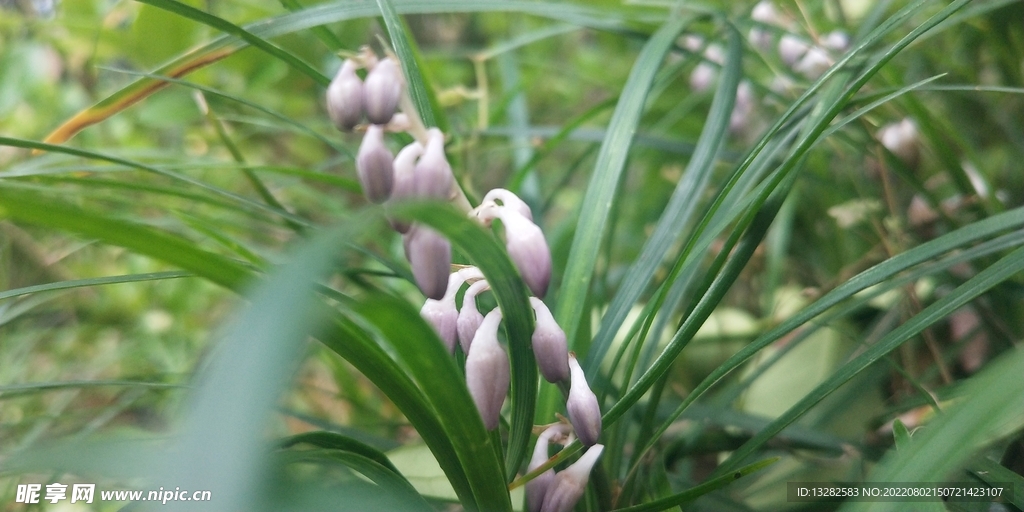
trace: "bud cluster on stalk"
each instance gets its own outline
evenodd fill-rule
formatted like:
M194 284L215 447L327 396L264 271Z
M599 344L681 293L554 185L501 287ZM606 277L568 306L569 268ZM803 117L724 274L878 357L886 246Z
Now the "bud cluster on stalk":
M359 55L345 60L326 90L327 111L332 122L342 132L362 131L363 135L356 157L356 171L366 199L384 205L390 226L402 235L405 254L417 286L427 298L420 311L453 356L460 348L465 355L465 374L468 391L488 431L500 425L502 407L509 391L511 372L508 354L498 336L503 314L498 307L482 313L477 298L491 289L480 269L464 266L453 271L451 244L442 234L427 226L392 216L394 206L406 200L429 199L452 202L464 198L445 154L445 135L437 128L426 128L413 108L399 61L393 55L380 59L365 46ZM543 301L550 282L552 262L548 244L528 205L511 191L497 188L487 193L478 207L462 204L470 216L489 228L497 219L501 226L506 250L526 288L533 294L528 300L535 316L535 328L530 341L541 376L549 382L569 384L566 408L571 423L550 431L538 453L546 453L549 439L556 442L578 438L590 448L577 462L557 474L552 471L543 494L536 490L544 481L531 482L532 510L570 511L581 495L590 471L603 449L596 444L601 432L600 406L573 354L568 352L566 336ZM407 131L415 139L394 154L385 141L386 132Z
M357 176L368 201L391 206L408 199L428 199L449 200L455 181L444 151L444 135L437 127L426 130L414 141L403 148L395 156L385 143L384 132L408 129L412 124L408 118L416 113L396 112L406 94L405 81L398 61L392 55L379 60L367 47L358 57L346 59L327 89L326 100L329 116L338 129L348 133L367 120L365 132L356 157ZM406 256L410 263L417 286L430 299L440 300L445 292L451 265L451 248L447 239L428 227L389 217L390 225L402 235ZM361 79L356 71L361 68L367 69L365 79Z
M815 38L806 37L800 33L799 26L791 17L778 9L771 0L762 0L753 7L750 16L752 26L748 33L748 39L752 46L764 52L776 52L780 61L793 72L809 80L816 80L835 63L837 57L850 47L850 36L841 30L835 30ZM708 91L717 78L724 62L725 52L719 44L706 42L700 35L686 34L680 38L679 45L692 54L700 55L701 59L691 72L689 79L691 90L698 92ZM730 132L751 135L758 123L754 115L757 102L751 83L743 80L738 87L734 109L730 115ZM788 93L796 85L788 75L778 73L769 88L779 94Z
M548 469L527 483L525 489L528 512L570 512L582 496L589 478L590 472L603 451L603 445L594 445L589 448L577 461L561 471L557 472L553 469ZM552 442L566 446L572 442L573 438L564 424L557 423L544 430L538 438L528 469L531 473L549 460L548 449Z

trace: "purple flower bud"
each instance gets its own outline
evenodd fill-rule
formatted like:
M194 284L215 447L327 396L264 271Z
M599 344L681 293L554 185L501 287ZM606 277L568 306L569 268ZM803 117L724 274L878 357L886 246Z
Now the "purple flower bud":
M459 317L459 313L456 307L455 297L463 282L459 273L455 272L449 276L446 292L440 300L427 299L420 311L421 316L431 324L442 340L449 353L453 353L457 334L457 324Z
M514 193L508 190L507 189L493 189L484 196L482 203L494 202L501 201L501 206L509 207L517 211L532 222L533 220L532 212L528 205Z
M402 149L394 159L393 170L394 180L391 195L387 204L396 204L403 200L414 197L414 168L416 159L422 154L424 148L419 142L413 142ZM406 233L410 228L409 222L402 220L398 220L390 216L388 219L393 229L401 233ZM407 258L409 252L406 248Z
M571 383L566 405L569 418L577 436L584 445L591 446L596 443L600 435L602 427L602 420L600 408L596 396L590 388L586 380L585 375L574 355L569 355L569 365L571 376Z
M469 287L463 297L463 302L462 307L458 314L457 325L458 339L463 352L467 354L469 353L472 341L483 320L483 315L479 312L476 302L476 296L481 292L490 288L486 281L482 280L474 283Z
M699 93L708 90L717 77L718 71L714 66L705 62L700 62L692 71L689 78L689 83L692 90Z
M415 166L414 173L414 190L417 197L447 200L454 182L454 178L451 167L446 158L444 151L444 137L441 131L436 128L431 128L428 132L428 141L425 149Z
M349 131L361 121L363 114L363 83L355 72L355 63L346 59L338 72L327 88L326 96L327 108L329 116L336 128L342 131Z
M532 336L532 346L538 366L543 377L551 383L568 380L569 374L567 340L564 332L559 326L543 301L534 297L530 297L530 302L536 314L536 323L535 330Z
M451 262L451 250L449 242L442 236L435 231L425 226L417 225L403 236L409 237L407 251L416 283L425 296L434 299L441 299L446 291Z
M562 471L557 473L544 498L540 512L570 512L582 496L588 481L590 472L603 451L603 445L595 445L590 448L574 463Z
M528 512L539 512L548 489L555 480L555 472L552 467L528 482L525 487ZM539 436L530 462L528 466L528 472L532 472L550 459L548 453L549 442L554 435L565 435L565 424L555 424L548 428Z
M510 381L510 371L508 355L497 341L497 331L503 315L498 307L487 314L476 333L466 360L466 376L468 389L487 430L492 430L499 425L501 407L507 394Z
M388 57L377 63L367 75L363 91L364 106L368 120L374 124L386 124L390 121L396 110L402 93L403 80L401 72L397 63L394 59Z
M377 125L370 125L363 139L358 152L356 161L357 173L365 195L370 201L378 204L384 202L391 194L394 180L393 155L384 143L382 126Z
M548 246L541 230L517 211L506 207L500 207L497 213L505 228L506 242L506 248L511 259L525 282L535 296L543 299L549 284L551 272L551 258Z

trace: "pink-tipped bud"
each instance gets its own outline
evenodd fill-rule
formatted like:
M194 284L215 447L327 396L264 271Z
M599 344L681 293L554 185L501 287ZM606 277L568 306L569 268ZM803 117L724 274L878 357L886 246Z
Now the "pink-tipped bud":
M474 337L484 318L477 308L476 296L480 293L490 288L486 281L481 280L474 283L469 287L463 297L463 302L462 307L458 314L457 325L457 332L460 345L464 353L468 354Z
M749 125L750 117L753 112L756 101L750 82L744 80L738 86L733 110L730 115L730 123L729 128L733 133L741 132Z
M393 155L384 143L382 126L372 124L367 130L359 149L356 161L357 173L365 195L370 201L378 204L384 202L391 194L394 180Z
M457 326L459 315L455 301L455 297L463 282L459 272L454 272L449 277L446 292L440 300L427 299L420 311L421 316L430 323L443 341L448 352L453 354L457 335Z
M364 106L368 120L374 124L387 124L395 113L402 93L403 81L402 75L397 62L389 57L378 62L367 75L363 91Z
M346 59L338 72L327 88L326 97L327 108L329 116L336 128L342 131L349 131L361 121L363 114L363 82L355 72L356 68L355 63L350 60Z
M530 297L530 302L536 314L535 330L532 336L532 346L538 366L543 377L549 382L554 383L569 379L568 352L566 335L557 323L544 302L534 297Z
M557 473L544 498L540 512L571 512L582 496L588 481L590 472L603 451L603 445L594 445L587 450L577 461L562 471Z
M428 298L439 299L445 296L451 263L451 250L449 242L440 234L426 226L416 225L404 236L409 237L407 253L411 264L414 277L418 287Z
M597 443L602 429L602 420L601 413L597 398L587 383L585 375L575 356L569 355L569 365L571 376L571 385L566 405L569 418L577 436L584 445L591 446Z
M394 182L388 204L396 204L404 200L415 197L414 169L416 160L423 152L424 148L419 142L413 142L402 149L394 159L393 170ZM407 233L410 228L410 223L403 220L398 220L390 216L388 219L393 229L401 233ZM408 248L406 252L408 258Z
M499 207L496 213L504 225L506 238L506 248L510 257L525 282L533 294L542 299L546 293L550 281L551 271L551 259L550 252L542 231L534 224L517 211L506 207Z
M785 34L780 39L778 46L778 51L781 59L786 65L791 66L795 65L807 52L811 46L809 43L798 37L791 34Z
M493 202L502 206L509 207L517 211L532 222L533 220L532 212L529 206L515 194L507 189L493 189L484 196L482 203Z
M452 169L446 158L444 151L444 137L442 132L436 128L431 128L428 132L428 141L425 149L415 166L414 173L414 190L417 197L445 200L449 197L454 180Z
M525 484L525 489L528 512L540 512L544 498L555 479L555 470L550 468ZM548 450L552 437L566 435L566 426L562 424L555 424L548 428L538 437L532 457L528 467L528 472L532 472L543 464L549 459Z
M467 386L487 430L492 430L499 425L501 407L507 394L510 381L510 370L508 356L497 340L497 330L502 318L500 309L496 308L487 314L476 333L466 360L466 372Z

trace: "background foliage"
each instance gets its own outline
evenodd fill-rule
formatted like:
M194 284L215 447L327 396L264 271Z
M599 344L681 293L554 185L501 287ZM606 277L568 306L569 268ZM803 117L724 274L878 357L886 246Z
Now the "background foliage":
M891 503L787 503L785 482L805 480L1011 482L1017 497L992 507L1024 511L1024 252L1023 92L1024 6L1007 0L777 2L793 23L785 29L751 21L750 5L727 2L390 2L25 0L0 2L0 422L0 501L11 511L19 482L95 482L105 489L213 488L212 510L416 509L521 509L519 490L533 425L551 423L563 409L562 391L528 373L530 316L501 242L446 206L413 204L404 212L448 235L460 261L482 267L504 310L516 378L500 435L484 432L462 381L461 370L416 312L423 300L380 210L362 200L352 160L360 137L335 132L324 111L323 88L340 63L337 53L386 43L417 69L418 105L449 136L448 157L471 201L497 186L516 190L532 207L553 251L551 306L603 402L605 452L579 510L624 509L762 510L897 507ZM837 28L851 34L852 44L819 80L790 71L773 48L757 49L746 37L752 27L815 39ZM903 160L877 142L879 129L908 116L919 131L917 159ZM690 75L701 64L712 66L719 79L706 91L691 90ZM757 101L740 123L730 120L745 82ZM933 510L989 510L988 504L932 503ZM687 47L683 34L702 36L698 48ZM708 58L707 46L720 46L722 59ZM113 501L96 510L134 509Z

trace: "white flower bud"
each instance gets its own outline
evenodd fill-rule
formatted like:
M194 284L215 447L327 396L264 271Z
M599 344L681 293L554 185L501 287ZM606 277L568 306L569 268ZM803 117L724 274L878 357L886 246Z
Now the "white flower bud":
M810 48L800 60L793 68L793 70L803 75L810 80L814 80L819 77L832 66L833 62L826 51L819 47L815 46Z
M548 489L555 479L555 470L550 468L525 484L525 489L527 504L528 512L539 512ZM530 462L527 471L532 472L549 460L548 449L552 436L565 436L565 425L560 423L550 426L539 436Z
M821 42L822 46L827 49L839 53L844 53L849 48L850 42L850 38L848 34L841 30L835 30L825 35Z
M587 383L585 375L574 355L569 355L569 365L571 376L571 384L566 406L570 421L577 436L584 445L591 446L596 443L600 435L602 427L601 411L596 396Z
M457 332L460 345L464 353L468 354L474 337L483 320L483 315L479 312L476 302L476 295L490 288L486 281L482 280L474 283L469 287L463 297L463 302L462 307L458 314L457 325Z
M356 160L357 173L365 196L372 202L380 204L389 198L393 187L394 177L393 161L394 156L384 143L382 126L377 125L370 125L361 143Z
M708 90L717 78L718 69L706 62L700 62L692 71L689 78L689 83L692 91L700 93Z
M363 83L355 72L355 63L347 59L343 63L338 72L327 88L326 95L327 108L329 116L336 128L342 131L349 131L361 121L363 114Z
M530 297L530 302L536 314L536 321L535 330L532 336L532 346L538 366L543 377L549 382L554 383L567 380L569 376L568 353L566 335L557 323L544 302L534 297Z
M543 298L546 293L550 280L551 270L551 258L548 246L541 230L517 211L512 209L502 207L497 209L497 215L501 220L505 229L506 241L506 248L511 259L517 268L524 281L535 296Z
M501 407L507 394L510 381L510 370L508 356L497 340L497 332L502 316L500 309L496 308L487 314L476 333L466 360L466 372L467 386L487 430L492 430L499 425Z
M438 128L431 128L428 132L428 141L425 149L415 166L414 173L414 190L417 197L446 200L449 196L454 180L452 169L446 158L444 151L444 135Z
M544 498L540 512L571 512L583 494L588 481L590 472L603 451L604 446L599 444L591 447L574 463L562 471L557 473Z
M451 250L449 242L441 235L428 227L416 224L404 237L409 237L407 251L416 283L425 296L434 299L441 299L446 291L451 262Z
M751 13L751 19L758 22L769 25L782 25L782 19L776 10L774 4L766 0L764 0L755 5ZM763 51L771 49L773 37L772 32L764 28L755 26L749 31L749 38L752 44Z
M772 2L768 0L762 0L755 5L751 12L751 19L765 24L776 25L781 23L781 18Z
M740 132L747 127L756 102L751 84L745 80L738 85L734 107L730 116L730 123L729 127L732 132Z
M532 212L529 206L515 194L507 189L493 189L484 196L481 204L491 202L497 204L501 201L500 205L514 209L532 222L533 220Z
M788 66L792 66L798 62L807 52L811 46L808 42L792 34L786 34L781 37L778 45L778 49L781 60Z
M919 156L918 133L915 123L909 118L905 118L898 123L887 124L880 129L876 135L877 139L890 151L894 154L910 167L915 167Z
M680 39L679 44L688 51L692 53L697 53L704 45L704 40L701 36L693 34L686 34Z
M395 113L402 93L403 81L402 74L397 62L393 58L387 57L377 63L367 75L363 92L364 106L368 120L374 124L387 124Z
M420 143L414 142L401 149L394 160L393 169L393 186L391 195L388 201L389 205L398 203L403 200L415 197L414 168L416 159L421 155L424 149ZM389 216L389 222L394 230L405 234L410 228L409 222L395 219Z
M420 311L421 316L431 324L444 343L447 350L453 354L457 333L457 325L459 314L456 306L455 297L464 280L459 273L455 272L449 276L447 288L443 297L439 300L427 299Z

